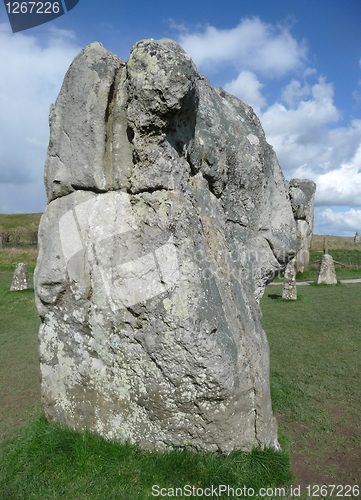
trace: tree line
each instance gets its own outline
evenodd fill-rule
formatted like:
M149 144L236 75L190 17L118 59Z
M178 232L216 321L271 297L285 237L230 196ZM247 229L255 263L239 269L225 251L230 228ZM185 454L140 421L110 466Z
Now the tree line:
M38 245L38 231L34 230L16 229L0 229L0 246L11 246L34 245Z

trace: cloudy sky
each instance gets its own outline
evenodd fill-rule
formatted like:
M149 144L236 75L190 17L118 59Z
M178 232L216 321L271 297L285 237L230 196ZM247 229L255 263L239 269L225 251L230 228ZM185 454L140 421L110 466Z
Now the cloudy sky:
M12 34L4 4L0 8L0 213L39 212L44 210L46 202L43 181L43 171L49 137L48 114L50 104L55 101L66 71L76 54L88 43L99 41L110 51L127 60L133 44L142 38L174 38L191 55L198 68L214 86L218 85L253 106L263 125L269 143L274 147L286 179L308 177L317 183L314 233L353 236L361 224L361 0L205 0L174 2L167 0L135 0L127 2L80 0L77 6L61 17L38 27Z

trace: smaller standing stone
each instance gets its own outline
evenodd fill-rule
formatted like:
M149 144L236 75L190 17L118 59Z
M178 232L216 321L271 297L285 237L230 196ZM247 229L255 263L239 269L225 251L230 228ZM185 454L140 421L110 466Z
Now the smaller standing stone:
M30 288L30 283L29 276L26 264L24 263L19 263L16 267L13 277L12 283L10 289L10 291L15 291L22 290Z
M359 229L358 232L357 230L354 238L354 242L357 243L361 242L361 237Z
M297 228L297 238L298 246L296 258L296 272L304 272L308 270L310 256L309 252L312 238L314 222L314 201L316 188L316 184L312 180L306 179L291 179L289 183L289 195L294 216Z
M297 300L296 274L296 258L293 258L287 265L285 270L283 291L282 298L289 300Z
M318 270L316 280L317 284L337 284L337 280L332 256L326 253L322 257Z

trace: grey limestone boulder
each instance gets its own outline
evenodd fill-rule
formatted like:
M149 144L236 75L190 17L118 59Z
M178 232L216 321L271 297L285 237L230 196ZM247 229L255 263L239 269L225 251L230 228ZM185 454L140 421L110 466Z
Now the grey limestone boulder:
M277 447L277 424L272 414L269 384L269 346L261 325L258 301L265 287L296 253L296 230L287 188L273 149L267 144L261 124L250 107L219 88L214 89L197 70L189 56L171 39L138 41L126 64L96 42L86 47L71 64L57 100L50 113L50 139L45 171L48 204L39 228L39 255L35 273L36 302L42 322L39 332L42 400L47 418L77 428L87 428L109 438L128 439L150 450L185 444L210 451L248 450L255 446Z
M283 293L282 296L284 299L291 300L297 300L297 296L296 273L296 258L293 258L287 265L285 270L284 277Z
M16 266L13 277L10 289L10 291L15 291L22 290L30 288L30 282L29 275L27 267L25 263L18 263Z
M316 184L312 180L306 179L292 179L289 183L289 192L292 208L296 222L297 228L297 238L298 246L296 260L296 272L303 272L308 270L310 254L309 253L313 233L314 219L314 200L316 188Z
M322 255L322 257L319 266L316 278L316 283L321 284L337 284L337 280L332 256L326 253Z

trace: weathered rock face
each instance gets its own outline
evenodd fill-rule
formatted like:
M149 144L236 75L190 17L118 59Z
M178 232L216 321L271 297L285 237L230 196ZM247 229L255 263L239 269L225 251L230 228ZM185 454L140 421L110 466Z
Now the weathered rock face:
M296 272L296 259L294 258L287 264L284 275L284 279L283 292L282 297L287 300L297 300L297 295Z
M358 230L355 235L354 240L355 243L361 242L361 238L360 231Z
M296 230L285 182L272 148L266 142L262 128L251 108L219 88L214 90L206 79L198 73L190 57L172 40L147 40L136 43L126 64L95 42L84 49L71 64L50 117L51 131L45 174L48 204L39 229L39 256L35 273L36 302L42 322L39 334L43 405L48 418L78 428L85 427L110 438L128 438L146 448L162 449L168 445L192 445L199 449L229 451L235 448L248 449L258 445L277 446L277 426L272 414L269 387L269 347L260 323L259 299L267 282L296 254Z
M27 267L25 263L20 263L16 265L10 289L10 291L15 291L24 290L30 288L30 282L29 275Z
M333 259L331 255L326 253L322 255L322 257L319 266L316 278L316 283L321 284L337 284L337 279L335 271Z
M292 179L289 183L289 192L292 208L297 226L297 236L298 246L296 260L296 272L303 272L308 270L310 256L309 251L312 238L314 222L314 200L316 188L316 184L312 180L306 179L302 180L298 179Z

